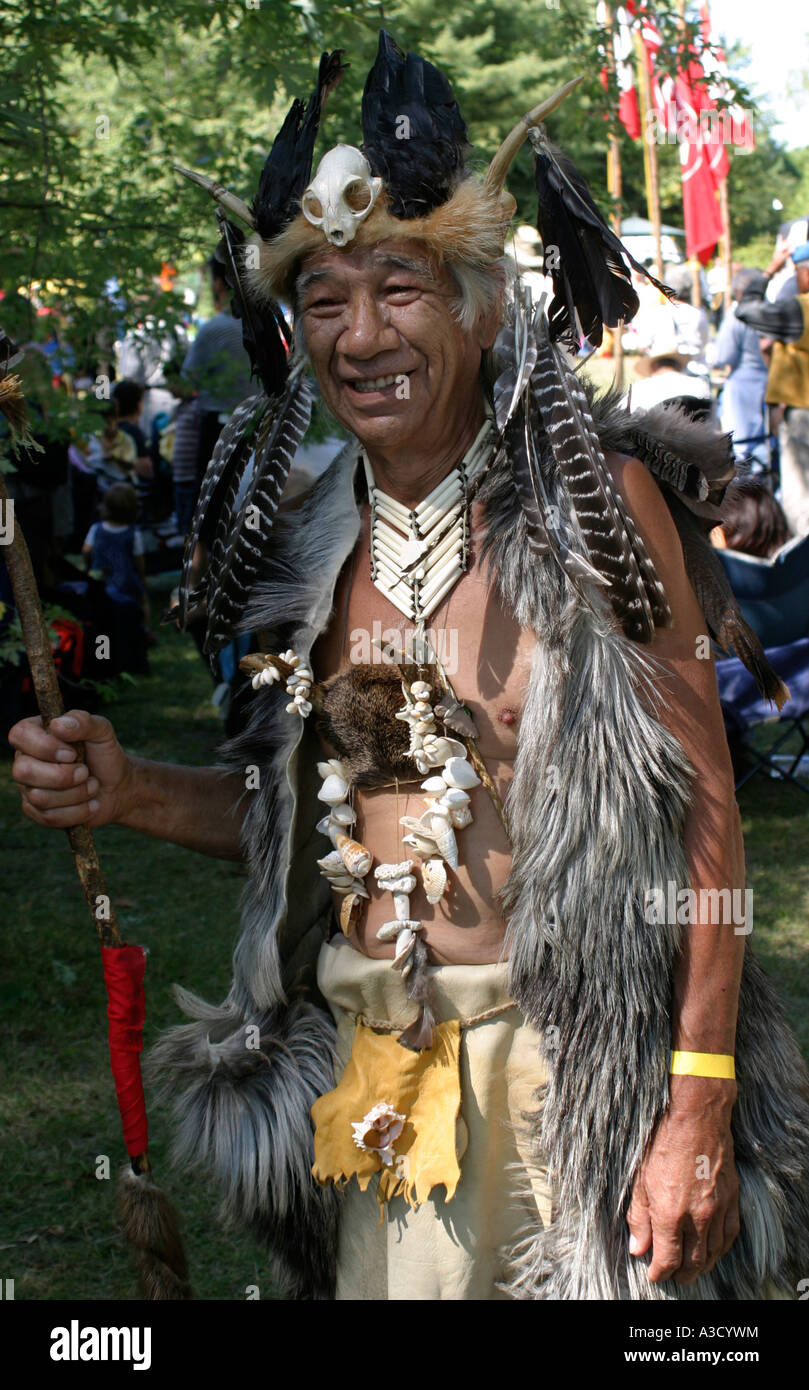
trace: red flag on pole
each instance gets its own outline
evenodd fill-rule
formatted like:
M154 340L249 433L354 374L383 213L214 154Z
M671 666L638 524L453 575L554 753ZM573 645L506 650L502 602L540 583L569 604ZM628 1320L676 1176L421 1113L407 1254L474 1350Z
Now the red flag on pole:
M709 161L709 153L703 141L700 127L699 96L695 94L688 76L681 73L676 76L675 90L678 113L679 142L687 257L696 256L704 265L709 261L723 232L721 217L716 194L716 185Z
M639 101L634 77L632 25L635 14L635 0L627 0L626 4L615 7L613 19L613 47L615 71L619 94L618 117L631 139L638 140L641 132ZM606 6L600 2L597 6L597 22L603 26L607 24ZM601 82L606 91L608 82L608 70L606 64L601 71Z

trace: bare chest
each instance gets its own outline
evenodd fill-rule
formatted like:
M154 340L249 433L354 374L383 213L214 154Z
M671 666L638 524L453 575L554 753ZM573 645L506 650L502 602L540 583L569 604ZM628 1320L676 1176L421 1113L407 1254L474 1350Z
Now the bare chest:
M478 745L501 798L506 797L513 772L521 712L529 678L534 641L533 634L522 631L500 601L487 567L480 559L480 537L474 513L470 567L427 622L429 639L461 704L469 708L478 730ZM472 796L473 823L459 833L460 863L441 902L431 906L421 888L412 896L411 909L424 922L424 938L434 962L466 964L500 959L505 929L497 899L511 865L511 847L492 801L483 786L477 786ZM371 582L367 510L356 548L337 584L332 620L312 653L315 679L324 682L351 669L385 664L382 648L390 644L407 652L415 634L412 624ZM402 816L418 817L425 809L425 794L414 768L412 782L357 792L354 805L359 817L354 831L379 862L410 858L403 841ZM393 955L393 944L377 942L376 931L392 913L390 903L375 885L372 873L365 882L371 896L353 943L366 954L381 957Z
M479 743L484 756L511 762L516 754L520 715L530 673L535 637L522 629L501 602L487 565L480 558L481 534L473 511L470 567L426 623L427 635L461 703L470 707L479 733ZM338 580L332 617L328 628L317 644L313 656L316 678L324 681L354 666L385 663L384 648L391 646L411 652L416 628L374 585L371 579L369 544L369 521L366 507L357 546Z

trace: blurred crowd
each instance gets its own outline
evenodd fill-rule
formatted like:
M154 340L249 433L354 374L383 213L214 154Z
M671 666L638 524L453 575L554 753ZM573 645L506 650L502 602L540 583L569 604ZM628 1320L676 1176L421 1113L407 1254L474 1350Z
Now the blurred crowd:
M769 559L791 541L809 534L809 218L787 224L779 233L770 263L762 269L734 264L729 286L723 280L721 267L708 273L686 262L664 264L661 278L676 297L666 298L643 274L632 272L639 303L638 314L621 332L626 406L636 412L659 406L677 406L696 419L710 421L730 435L741 481L731 488L727 501L728 523L714 533L715 544ZM523 280L530 286L534 300L554 289L544 272L540 237L533 227L526 225L517 228L510 251ZM614 357L614 335L606 334L601 354ZM653 257L640 255L645 265L654 273ZM758 526L749 525L753 511L760 513ZM667 236L668 249L677 252L672 238ZM737 524L742 511L746 519L743 527Z

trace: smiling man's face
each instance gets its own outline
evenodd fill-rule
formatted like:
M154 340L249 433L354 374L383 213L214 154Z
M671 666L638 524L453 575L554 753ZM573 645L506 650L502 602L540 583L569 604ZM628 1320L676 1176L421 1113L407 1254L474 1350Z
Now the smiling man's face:
M345 253L327 249L305 258L297 284L297 296L307 350L324 400L336 417L369 448L386 451L415 447L426 455L454 433L458 438L480 414L479 370L482 348L490 346L496 333L496 312L472 330L462 328L451 312L460 290L445 266L433 267L421 242L402 238Z

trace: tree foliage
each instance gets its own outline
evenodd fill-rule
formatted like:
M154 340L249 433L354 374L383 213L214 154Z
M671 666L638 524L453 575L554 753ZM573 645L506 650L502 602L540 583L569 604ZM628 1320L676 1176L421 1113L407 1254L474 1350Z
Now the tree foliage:
M325 141L359 142L359 98L381 26L443 67L454 81L481 167L520 116L557 85L581 72L583 83L549 122L550 133L577 161L606 212L605 159L610 130L621 134L625 211L645 212L642 152L616 125L616 93L601 86L595 6L590 0L392 0L174 0L70 0L7 0L0 13L0 134L5 154L0 182L4 327L19 340L42 339L52 321L38 312L50 308L67 325L78 365L91 364L115 333L153 316L168 324L182 312L181 299L156 287L164 261L187 273L212 250L216 236L210 200L171 170L173 161L207 172L247 199L252 195L265 154L293 95L308 96L321 49L342 46L352 66L327 111ZM730 187L734 235L742 240L773 231L782 216L770 207L776 192L786 206L809 201L809 172L799 157L785 154L759 123L759 149L751 156L734 155ZM681 221L678 149L662 146L659 155L664 219ZM534 221L535 205L530 157L523 152L510 179L522 220ZM655 6L671 63L692 31L679 28L675 3Z

